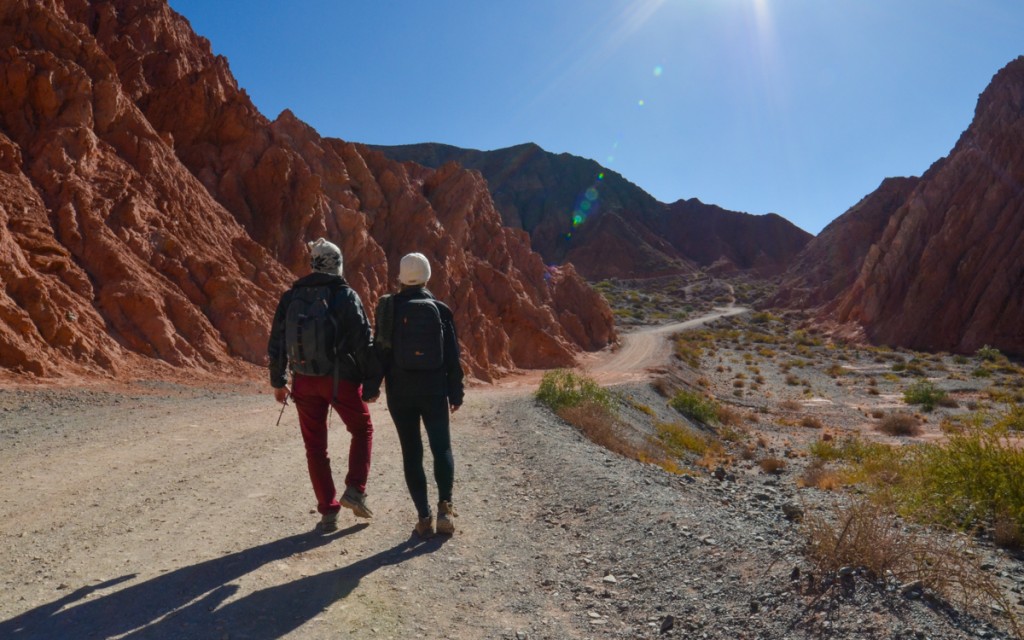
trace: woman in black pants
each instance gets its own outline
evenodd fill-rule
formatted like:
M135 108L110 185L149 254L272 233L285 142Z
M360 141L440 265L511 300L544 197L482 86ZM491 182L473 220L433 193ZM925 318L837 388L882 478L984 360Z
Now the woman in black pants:
M463 401L463 373L452 311L425 288L430 276L430 264L423 254L413 253L402 257L398 282L403 286L399 293L381 298L375 316L375 346L383 366L388 409L396 426L402 450L405 479L419 518L414 531L422 537L428 537L435 532L423 462L423 445L420 428L422 420L434 461L434 475L438 493L436 533L450 535L455 531L452 497L454 478L454 467L449 424L449 413L456 413ZM364 397L376 397L376 389L364 390Z

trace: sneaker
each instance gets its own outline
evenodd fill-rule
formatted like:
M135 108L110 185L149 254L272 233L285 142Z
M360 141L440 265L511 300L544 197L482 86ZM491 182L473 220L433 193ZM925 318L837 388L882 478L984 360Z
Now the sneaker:
M372 518L373 514L366 503L366 495L349 485L344 492L339 501L342 506L351 510L355 516L362 518Z
M443 535L452 535L455 531L455 527L453 518L458 516L450 501L441 501L438 505L438 512L436 526L436 533Z
M432 537L434 534L433 516L427 516L419 519L415 527L415 533L422 538L426 539Z
M338 521L339 511L332 512L323 514L318 526L319 530L324 533L328 533L336 531L338 528Z

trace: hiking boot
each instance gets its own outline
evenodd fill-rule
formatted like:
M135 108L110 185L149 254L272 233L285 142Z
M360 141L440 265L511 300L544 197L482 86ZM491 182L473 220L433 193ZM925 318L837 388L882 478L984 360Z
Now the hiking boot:
M344 492L339 501L342 506L351 510L356 517L365 518L372 518L373 514L367 505L366 500L366 495L349 485Z
M338 530L338 522L339 512L335 511L336 512L324 513L318 525L319 530L324 533L330 533Z
M415 527L415 533L420 537L425 539L434 536L433 516L427 516L419 519Z
M438 505L438 512L436 526L436 533L443 535L452 535L455 531L455 527L453 518L458 517L450 501L441 501Z

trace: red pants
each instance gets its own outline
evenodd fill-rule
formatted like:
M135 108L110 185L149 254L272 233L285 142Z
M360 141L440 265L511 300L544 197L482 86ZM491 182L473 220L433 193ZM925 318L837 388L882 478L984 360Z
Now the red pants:
M306 451L309 474L317 501L317 508L320 513L337 512L340 508L332 475L330 461L327 451L327 418L329 405L333 407L351 435L347 472L345 484L365 493L370 466L373 429L368 406L360 397L361 385L341 379L337 385L337 399L331 403L334 382L332 376L308 376L294 373L291 395L297 409L301 431Z

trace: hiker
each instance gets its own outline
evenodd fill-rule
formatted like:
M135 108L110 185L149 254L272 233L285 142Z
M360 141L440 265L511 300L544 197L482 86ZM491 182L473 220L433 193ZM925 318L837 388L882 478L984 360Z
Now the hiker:
M379 389L380 368L371 345L371 331L358 295L343 278L343 257L340 248L323 238L307 244L313 272L299 279L282 295L273 320L268 346L270 381L276 401L286 405L289 396L294 400L305 447L309 474L321 519L318 527L325 532L337 531L340 507L347 507L359 518L371 518L373 514L367 504L366 485L370 468L373 428L366 400L376 400L373 396L361 395L362 381L370 378L378 380L375 389ZM344 493L338 500L327 449L329 407L340 416L351 436ZM292 379L290 390L285 373L290 370Z
M423 462L423 445L420 428L421 419L426 432L434 463L434 475L438 493L436 533L447 535L455 533L453 503L454 464L449 427L449 412L455 413L463 403L463 374L452 311L425 288L432 272L427 258L418 252L402 257L399 274L400 293L382 297L377 306L375 316L375 350L382 366L387 395L387 405L400 439L406 484L418 514L415 532L422 537L430 537L435 532ZM374 387L367 386L367 395L377 395L380 382L379 378Z

